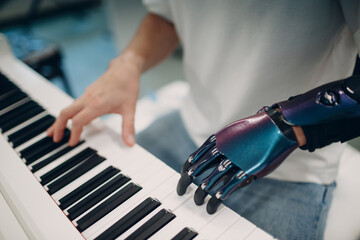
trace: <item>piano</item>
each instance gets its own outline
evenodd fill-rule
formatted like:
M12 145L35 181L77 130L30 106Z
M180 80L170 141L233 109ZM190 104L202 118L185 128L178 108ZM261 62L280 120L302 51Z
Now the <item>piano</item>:
M81 142L76 147L69 147L65 140L59 143L54 143L46 135L45 131L51 124L62 109L71 103L72 99L13 56L5 37L0 34L0 192L0 239L158 239L228 239L267 240L273 237L230 209L222 205L214 215L208 215L204 206L196 206L192 198L195 188L193 184L184 196L178 196L175 191L179 174L137 145L130 149L122 143L118 134L98 119L84 129Z

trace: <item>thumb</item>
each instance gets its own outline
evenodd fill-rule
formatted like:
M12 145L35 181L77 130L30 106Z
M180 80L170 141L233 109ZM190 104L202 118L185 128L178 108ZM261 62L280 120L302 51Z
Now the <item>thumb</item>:
M122 137L125 144L129 146L133 146L135 143L135 138L134 119L134 112L132 111L124 113L123 112L122 131Z

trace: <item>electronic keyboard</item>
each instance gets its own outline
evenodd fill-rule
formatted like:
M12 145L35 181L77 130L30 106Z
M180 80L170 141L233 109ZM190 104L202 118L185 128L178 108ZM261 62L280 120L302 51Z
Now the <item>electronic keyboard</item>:
M131 148L125 146L121 141L121 136L97 119L84 128L81 141L75 147L70 147L67 143L70 131L66 129L63 140L56 144L46 134L45 130L53 123L60 111L71 103L72 99L13 56L4 36L0 34L0 157L0 239L174 239L178 240L193 239L273 239L273 237L222 204L214 215L207 214L204 206L196 206L192 198L195 187L193 184L184 196L177 196L175 189L180 175L162 162L137 145Z

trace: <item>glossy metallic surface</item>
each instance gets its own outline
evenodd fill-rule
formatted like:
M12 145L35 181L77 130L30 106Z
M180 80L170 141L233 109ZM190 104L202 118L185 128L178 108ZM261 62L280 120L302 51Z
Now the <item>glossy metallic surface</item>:
M277 104L280 108L285 120L292 125L300 125L300 126L317 124L344 119L358 117L360 116L360 106L357 101L348 95L346 93L343 88L343 80L340 80L326 84L286 101L280 102Z
M216 134L216 146L221 154L225 155L231 162L242 170L248 175L253 175L257 177L261 177L267 175L273 170L298 146L296 142L285 137L270 117L265 113L261 113L250 117L234 122Z

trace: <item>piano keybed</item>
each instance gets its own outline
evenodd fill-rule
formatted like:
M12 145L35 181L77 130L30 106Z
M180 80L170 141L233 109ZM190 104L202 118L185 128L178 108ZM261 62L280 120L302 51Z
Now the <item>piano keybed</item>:
M22 90L4 74L0 74L0 127L3 138L0 142L1 150L6 148L6 152L14 151L23 163L46 192L51 200L49 204L55 204L65 219L71 223L73 228L85 239L196 239L272 239L272 237L254 225L231 210L222 205L214 215L208 215L203 207L199 207L194 204L192 199L194 187L190 187L187 194L181 197L177 196L175 189L180 175L137 146L131 149L119 146L101 124L95 122L95 129L86 133L85 139L74 147L68 146L67 141L69 137L70 131L66 130L62 142L54 143L51 138L47 137L45 131L54 121L55 117L47 110L33 99L31 95ZM3 165L7 164L3 158L0 163L1 169L1 190L4 196L11 195L4 186L7 179ZM9 156L10 161L15 161L13 156ZM8 141L6 147L3 140ZM56 237L63 239L60 235Z

